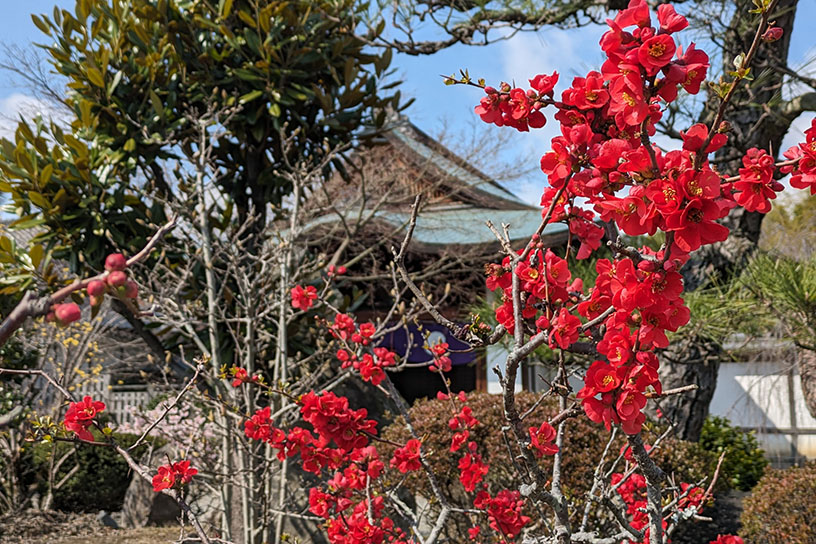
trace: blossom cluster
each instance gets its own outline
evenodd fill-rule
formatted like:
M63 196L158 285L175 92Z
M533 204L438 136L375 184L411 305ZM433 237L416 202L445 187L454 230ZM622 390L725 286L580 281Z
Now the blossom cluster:
M93 437L91 433L88 429L93 424L93 420L107 407L103 401L95 401L89 396L85 396L81 402L71 402L64 417L63 423L66 428L74 433L80 440L89 441L93 441Z
M161 492L162 490L180 487L189 483L199 470L191 467L189 459L178 462L169 464L158 467L157 473L152 480L153 488L155 492Z
M658 252L642 247L636 255L619 255L615 260L601 259L595 264L599 279L585 291L582 280L573 278L566 259L545 248L536 234L515 261L510 257L486 266L487 288L501 293L502 303L495 310L497 320L512 334L518 325L531 334L545 335L550 347L569 350L584 337L601 356L585 373L585 385L578 395L589 418L604 425L621 424L628 435L638 433L646 416L642 413L649 393L661 394L655 349L668 347L667 333L687 324L690 314L682 299L683 283L679 270L692 252L704 245L725 240L730 230L719 222L735 205L765 214L782 186L775 178L777 168L769 152L754 148L747 151L737 177L725 178L708 163L708 155L727 143L727 124L712 129L699 123L682 132L683 148L665 152L649 142L665 105L675 100L680 90L697 93L709 67L708 56L691 44L684 51L672 37L689 23L668 4L659 5L655 27L645 0L634 0L609 23L600 45L607 58L600 71L575 78L557 101L553 97L557 74L530 79L531 90L488 87L476 111L486 122L523 129L541 125L542 108L554 105L562 134L552 139L552 149L541 157L541 168L550 182L540 201L549 222L565 222L580 245L575 258L584 259L599 247L605 231L596 222L597 218L632 236L666 233L667 244ZM792 164L781 172L792 172L791 185L816 191L816 120L804 143L785 152ZM517 325L512 276L519 278L522 323Z
M352 317L343 313L337 313L333 322L329 327L329 333L346 347L337 350L336 357L341 363L341 369L351 367L358 372L363 380L377 386L385 379L385 367L392 367L396 365L396 354L390 350L381 346L370 349L372 338L376 332L376 327L372 322L367 322L357 325Z

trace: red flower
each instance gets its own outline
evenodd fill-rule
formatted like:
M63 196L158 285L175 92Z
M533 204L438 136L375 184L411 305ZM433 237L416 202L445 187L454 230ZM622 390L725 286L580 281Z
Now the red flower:
M717 204L709 200L694 199L688 203L684 209L666 219L666 229L675 231L674 245L680 252L689 253L697 249L702 245L725 240L730 232L727 227L715 222L721 215L721 209Z
M257 383L259 379L258 376L249 376L247 370L243 368L239 367L233 367L230 371L233 376L232 387L238 387L245 383Z
M556 137L551 141L552 150L541 157L540 164L541 170L548 175L549 184L556 189L561 187L566 179L572 171L573 160L567 147L565 138L561 137Z
M691 94L697 94L703 81L705 81L706 76L709 65L709 59L705 52L695 49L695 44L691 43L685 53L678 52L678 58L677 65L682 67L685 72L683 78L680 82L685 90Z
M473 492L477 484L482 481L483 477L487 474L489 467L483 463L480 455L471 453L467 453L459 461L458 466L460 473L460 481L467 492Z
M605 393L613 390L619 387L621 383L621 379L616 368L602 361L595 361L587 371L584 380L585 385L577 394L578 398L594 397L597 393Z
M750 148L743 158L744 168L739 169L740 180L733 184L733 188L737 191L734 195L734 200L748 211L757 211L761 213L767 213L771 208L770 200L775 199L777 192L784 188L781 184L773 179L774 169L774 159L766 151L755 148Z
M66 428L74 432L80 440L92 441L94 436L87 430L98 414L105 410L105 403L100 401L95 401L89 396L85 396L81 402L71 402L64 418L64 424Z
M580 333L579 329L581 324L580 319L573 315L566 308L562 308L552 321L552 328L549 338L550 347L558 346L563 349L566 349L578 340Z
M491 528L500 533L504 536L511 539L520 533L522 528L529 523L530 518L521 514L524 504L519 491L502 490L493 498L485 491L479 492L473 506L487 510Z
M677 32L686 28L689 23L685 17L676 13L675 8L670 4L661 4L657 9L657 15L661 30L668 33Z
M537 458L545 455L553 455L558 452L559 448L553 443L557 436L557 432L549 423L545 421L538 428L534 427L529 427L529 432L531 439L530 448L535 450Z
M536 75L533 79L529 80L530 86L542 95L551 94L557 82L559 77L557 72L552 72L554 73L550 76L544 74Z
M575 107L581 110L586 110L603 107L609 100L609 92L605 89L602 75L599 72L593 71L588 73L586 77L578 77L574 78L572 87L566 90L562 95L562 100L567 104Z
M680 132L683 139L683 149L695 152L699 151L708 136L708 128L705 124L699 123L689 128L686 132ZM720 133L716 133L712 138L709 144L706 148L705 153L711 153L723 147L727 141L727 135Z
M190 461L186 460L158 467L157 472L152 481L154 491L159 492L165 489L170 489L177 485L185 485L191 481L192 477L198 473L197 469L190 467Z
M190 482L193 476L197 474L198 470L190 467L190 460L184 460L173 464L173 469L177 476L180 480L182 484L186 484Z
M659 34L648 39L638 48L638 60L643 67L650 76L654 75L662 68L670 62L676 50L676 45L672 37L667 34Z
M270 417L271 413L271 409L268 405L267 407L257 410L253 416L244 423L245 431L246 436L254 440L260 440L264 441L269 440L272 435L272 430Z
M154 476L152 481L154 492L159 492L163 490L172 488L175 484L175 480L176 476L175 472L171 466L167 465L158 467L158 473Z
M303 287L297 284L291 291L291 303L293 308L305 311L311 308L314 302L317 298L317 294L316 287L312 286Z
M420 454L420 448L421 444L419 440L412 439L407 442L405 446L395 450L394 455L390 462L391 467L397 468L402 474L421 469Z

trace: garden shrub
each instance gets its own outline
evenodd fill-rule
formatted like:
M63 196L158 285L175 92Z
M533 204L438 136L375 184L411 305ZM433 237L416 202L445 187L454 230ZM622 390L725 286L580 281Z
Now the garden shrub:
M811 462L802 467L796 467L782 470L778 469L768 469L753 490L752 494L745 500L743 513L741 517L742 528L740 534L747 543L778 544L813 544L816 540L816 467L816 462Z
M760 448L754 435L733 427L728 419L714 416L710 416L705 421L702 430L699 443L702 448L719 456L721 452L726 451L722 467L722 477L727 478L731 487L744 491L750 491L759 481L767 465L767 461L764 456L764 451Z
M48 476L52 458L59 459L70 450L75 449L75 457L66 461L55 476L54 482L58 482L78 463L79 468L60 489L54 491L52 507L57 510L75 512L87 512L101 510L116 511L121 509L126 491L132 478L132 472L124 459L110 447L96 447L65 442L36 443L28 450L25 462L32 470L28 470L29 485L34 485L42 497L48 493ZM137 435L115 433L114 437L121 446L128 447L138 439ZM137 460L146 453L151 444L144 443L131 453Z
M458 461L464 452L450 453L451 432L447 424L451 415L448 401L428 399L417 401L410 410L413 425L417 434L422 438L423 448L444 492L461 508L470 508L471 504L459 481ZM585 496L593 482L595 468L610 435L584 417L568 419L565 439L562 474L564 494L578 507L572 509L574 524L580 524ZM501 489L517 489L519 479L501 431L505 424L501 396L474 392L468 395L468 403L480 424L471 433L471 439L479 445L479 450L490 469L484 480L495 492ZM669 474L673 474L678 482L697 482L715 471L717 456L704 450L697 444L667 437L654 455L657 464ZM405 485L410 494L432 499L434 496L425 472L419 471L405 475ZM537 426L559 412L555 399L546 399L524 422L525 427ZM474 524L463 514L451 515L446 529L448 537L455 541ZM400 417L383 431L383 438L398 443L405 443L410 437ZM602 509L594 508L591 528L614 530L618 525ZM517 396L517 404L522 414L534 404L539 395L521 391ZM644 441L648 444L654 441L660 430L650 423L644 427ZM620 432L606 461L616 458L626 440ZM546 473L552 470L552 457L546 456L539 461ZM515 440L507 430L509 442L515 446ZM392 454L390 449L382 454L386 460ZM535 515L530 510L525 515Z

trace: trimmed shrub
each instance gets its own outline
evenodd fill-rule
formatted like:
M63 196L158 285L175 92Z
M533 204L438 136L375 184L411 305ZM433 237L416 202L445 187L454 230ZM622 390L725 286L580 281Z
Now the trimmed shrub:
M811 544L816 542L816 478L816 462L811 462L802 467L796 467L783 470L777 469L768 469L753 490L752 495L745 500L743 513L741 517L742 528L740 534L747 543L780 544Z
M432 399L417 401L409 412L417 435L423 438L423 447L442 488L459 508L472 508L472 497L465 493L459 480L458 462L464 451L450 453L451 432L447 424L451 416L449 402ZM479 445L478 452L491 467L485 481L493 493L503 489L516 489L519 480L512 458L519 455L512 433L508 429L507 437L514 453L510 455L501 430L505 425L501 397L484 393L470 393L467 403L480 423L471 433L471 439ZM602 426L592 423L584 416L567 421L562 472L564 493L573 504L573 524L580 524L586 495L592 485L595 468L610 435ZM669 474L673 474L678 482L694 483L714 473L717 457L694 443L669 438L664 440L654 455L656 462ZM405 485L410 495L424 497L430 500L434 497L427 477L422 470L407 474ZM538 426L558 412L556 399L547 399L524 421L525 427ZM462 514L451 515L446 528L447 536L456 542L472 525L472 521ZM404 444L410 437L400 417L383 431L383 437L391 441ZM591 527L606 530L617 530L617 523L603 509L595 507L591 519ZM538 396L532 393L517 393L517 403L522 413L534 404ZM619 433L607 459L607 464L616 458L625 442L625 438ZM644 439L647 443L653 442L659 433L653 424L647 424ZM546 472L551 473L552 457L544 457L539 461ZM392 447L382 453L386 463L392 452ZM526 515L537 518L536 513L527 510ZM485 523L482 531L490 532ZM623 472L623 463L617 466Z
M760 448L754 435L731 426L729 419L712 416L706 419L703 426L699 442L703 449L715 453L718 457L723 451L727 451L722 466L722 477L727 479L732 488L744 491L750 491L759 481L767 465L767 461L764 456L764 451Z
M32 469L25 471L29 478L28 485L35 485L41 496L45 496L48 492L49 483L48 476L52 462L59 459L74 449L73 457L64 462L53 478L54 483L60 482L76 465L78 470L59 488L53 491L53 508L61 511L78 512L88 512L100 510L116 511L121 509L126 491L131 481L132 472L123 458L116 453L112 448L60 442L34 444L28 451L23 463ZM115 434L116 442L125 447L131 446L139 437L135 435L125 434ZM151 444L144 443L131 453L137 459L146 453Z

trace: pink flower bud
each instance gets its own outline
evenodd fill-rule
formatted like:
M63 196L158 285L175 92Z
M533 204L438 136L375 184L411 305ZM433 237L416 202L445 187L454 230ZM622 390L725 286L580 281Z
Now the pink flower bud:
M125 285L125 290L124 294L126 298L130 298L132 299L137 298L139 292L138 287L136 283L130 280L128 280Z
M339 266L336 270L336 271L338 275L342 275L346 274L347 270L348 269L344 266Z
M104 282L100 280L92 280L87 287L87 292L89 296L94 297L101 297L105 293L106 287Z
M124 270L127 266L125 257L120 253L116 253L108 255L105 261L105 269L109 271L120 271Z
M80 319L81 315L81 311L79 307L76 303L69 303L65 304L60 304L55 306L54 313L57 320L61 325L67 325Z
M114 288L117 288L125 285L127 281L127 276L124 271L117 270L113 271L108 275L107 280L108 285Z
M769 43L774 42L778 40L782 37L783 33L783 29L779 27L769 27L764 33L761 38L764 41Z

